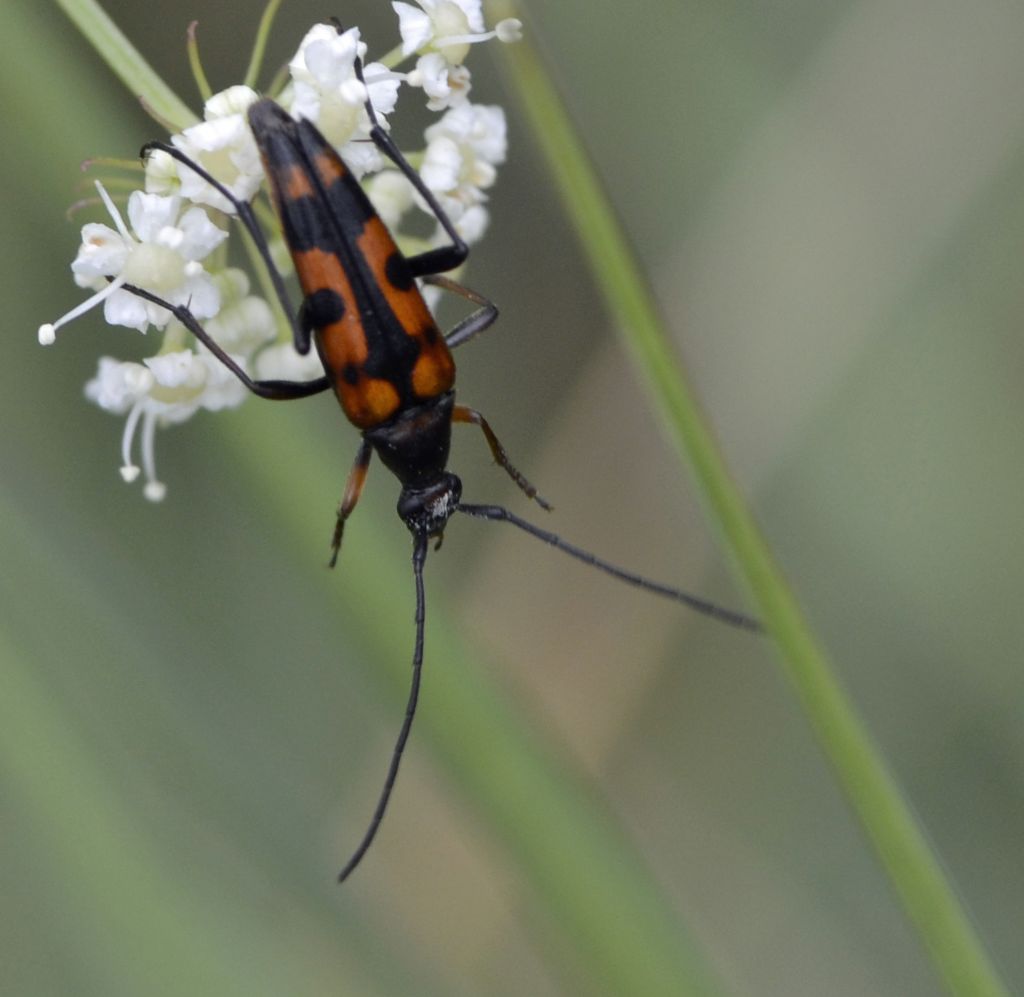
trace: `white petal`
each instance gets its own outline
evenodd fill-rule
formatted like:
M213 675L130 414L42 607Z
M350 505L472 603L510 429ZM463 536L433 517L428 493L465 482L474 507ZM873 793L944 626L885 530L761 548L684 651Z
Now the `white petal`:
M294 79L315 84L325 89L333 89L354 76L354 63L357 55L362 56L366 47L360 40L359 28L352 28L340 34L331 25L321 24L314 26L307 34L289 65Z
M147 157L145 165L145 192L163 195L170 195L178 193L180 188L180 181L178 173L178 164L172 156L163 150L153 150Z
M465 15L470 28L473 32L480 33L485 30L484 17L483 19L481 0L452 0L456 5L461 8Z
M146 359L144 362L160 387L174 389L200 387L205 380L206 367L197 361L197 355L190 350L183 350Z
M396 229L405 213L409 210L413 203L413 188L409 180L400 171L393 169L386 169L367 180L366 191L385 225L390 229Z
M503 108L496 106L471 105L477 110L476 123L473 135L473 145L476 152L492 164L499 164L505 161L507 149L507 127Z
M343 159L356 178L360 178L368 173L373 173L381 169L384 163L383 157L375 145L369 142L356 140L342 146L341 153Z
M206 380L201 400L202 407L210 411L215 411L239 406L248 398L249 392L236 375L215 357L206 353L198 355L206 370ZM235 361L244 367L244 357L234 356Z
M215 225L203 209L197 206L185 212L178 224L183 237L178 250L187 260L202 260L228 237L228 232Z
M336 55L329 42L320 41L309 45L305 52L306 67L318 85L325 89L333 89L339 87L354 75L354 47L350 52ZM350 59L344 59L345 54L351 55Z
M477 203L468 207L459 219L456 228L458 232L468 244L473 244L479 241L483 236L489 223L489 215L487 209Z
M474 163L470 178L470 183L474 186L485 189L493 185L495 181L497 172L494 166L482 159L477 159Z
M277 328L273 312L265 300L256 296L247 296L224 307L206 323L207 330L216 342L231 353L248 353L275 337Z
M463 159L458 144L452 139L443 135L431 141L426 150L420 170L421 177L428 188L433 192L443 193L453 190L458 186L463 165Z
M186 279L183 285L170 298L172 304L186 304L195 318L201 321L215 316L220 308L220 292L208 273L203 273Z
M120 361L110 357L100 357L96 376L85 385L85 393L87 398L106 410L119 414L126 412L149 388L153 382L152 374L140 364Z
M165 328L173 317L172 312L164 307L155 304L151 302L143 302L148 323L156 328L161 329Z
M75 259L71 265L71 269L76 278L83 278L78 286L88 286L98 278L117 275L123 269L130 247L117 232L103 224L91 223L84 226L82 230L82 241Z
M108 324L125 326L136 329L141 332L145 332L150 322L150 309L146 307L148 303L128 291L119 290L106 299L104 306L104 317ZM165 324L170 315L166 310L160 309L165 317L162 324Z
M258 100L258 95L252 88L242 85L234 85L214 95L207 100L204 106L204 118L208 120L236 115L243 116L251 104Z
M364 76L370 101L378 115L386 116L393 111L397 102L398 92L403 79L402 75L390 71L381 63L370 63L364 66Z
M174 145L229 190L238 200L248 200L253 197L262 179L262 168L255 142L243 116L236 114L202 122L173 137ZM209 205L225 212L234 213L234 206L194 170L180 162L177 166L182 195L193 202Z
M208 119L186 129L179 136L175 136L175 144L184 150L188 148L202 152L216 152L239 140L244 132L243 119L240 113ZM192 157L196 156L193 150Z
M162 229L175 224L179 212L180 200L177 196L164 196L146 193L142 191L135 191L129 196L128 207L128 214L131 227L141 241L153 241Z
M475 154L491 163L497 164L504 161L507 147L506 124L503 110L499 107L465 103L451 109L437 122L425 130L425 136L428 142L443 134L459 142L470 146Z
M323 367L315 350L311 350L308 354L302 355L297 352L291 342L277 344L261 351L256 360L256 371L259 377L266 379L275 379L301 381L311 380L323 375Z
M399 19L399 29L402 39L402 56L408 56L428 43L433 35L433 25L429 16L422 10L400 0L391 3Z
M446 97L450 91L448 83L448 74L449 64L439 53L431 52L422 56L418 59L415 71L415 84L421 87L430 98Z
M287 108L290 114L297 120L307 120L317 123L320 116L321 94L317 88L308 83L296 81L292 89L291 101Z

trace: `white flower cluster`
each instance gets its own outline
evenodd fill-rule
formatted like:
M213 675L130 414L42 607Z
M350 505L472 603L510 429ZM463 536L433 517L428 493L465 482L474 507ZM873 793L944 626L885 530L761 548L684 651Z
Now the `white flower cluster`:
M95 377L85 387L87 397L108 411L127 416L122 441L122 478L133 482L141 472L132 456L138 431L146 498L159 501L167 490L154 469L155 428L184 421L196 412L238 406L248 394L242 383L180 324L168 310L125 289L130 284L189 311L244 370L265 379L310 380L322 374L315 352L303 357L294 350L290 325L277 322L266 300L251 294L247 274L226 264L227 216L233 206L194 171L158 150L146 162L145 187L127 198L127 223L100 182L95 185L115 227L93 223L83 226L81 246L71 268L77 284L96 293L57 321L40 326L38 337L44 346L54 342L57 329L102 303L106 322L146 332L151 327L164 332L158 353L141 364L102 357ZM422 90L430 110L444 113L425 131L425 147L414 154L423 179L469 244L479 239L487 226L486 193L506 152L505 122L502 109L469 103L470 75L463 63L472 44L494 38L509 42L519 38L520 22L509 19L486 31L479 0L417 0L417 5L394 1L402 42L400 59L416 56L415 68L405 74L380 62L363 62L363 81L356 74L356 60L363 61L367 50L357 27L341 32L326 23L312 27L289 64L290 80L275 99L295 117L313 121L363 183L386 224L411 253L445 240L439 225L431 239L404 240L399 226L419 202L408 180L367 139L371 125L364 105L368 97L382 126L395 107L401 84ZM246 121L246 110L259 96L247 86L233 86L211 97L204 106L204 120L171 137L171 143L244 202L258 196L264 179L259 154Z

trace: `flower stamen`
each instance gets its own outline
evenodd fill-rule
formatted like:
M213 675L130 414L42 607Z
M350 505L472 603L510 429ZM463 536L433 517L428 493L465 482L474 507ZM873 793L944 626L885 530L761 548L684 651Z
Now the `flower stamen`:
M522 23L516 18L507 18L497 23L494 29L487 32L434 37L432 44L438 49L453 46L474 44L487 41L495 38L501 42L510 43L518 41L522 38Z
M59 318L54 322L41 325L38 330L38 340L40 344L45 346L54 344L57 329L79 317L101 303L122 287L126 282L125 277L121 276L114 279L106 286Z
M108 193L105 188L99 180L95 180L94 183L99 195L105 206L120 235L129 243L135 243L136 241L131 235L119 210Z
M157 412L147 411L145 417L142 430L142 458L143 466L147 480L143 491L145 496L149 501L156 502L162 501L166 494L166 485L157 479L155 467L154 442L157 419Z
M126 483L130 483L136 480L141 469L131 461L131 447L137 426L143 410L143 402L140 400L132 407L126 420L122 438L122 465L120 469L121 476Z

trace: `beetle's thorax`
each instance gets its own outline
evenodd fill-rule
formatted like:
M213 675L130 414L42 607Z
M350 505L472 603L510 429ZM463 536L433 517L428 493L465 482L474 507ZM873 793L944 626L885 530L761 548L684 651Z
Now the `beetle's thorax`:
M439 533L456 508L461 494L461 483L457 476L446 470L450 447L454 391L449 391L422 404L405 409L385 424L365 431L363 436L374 448L388 468L396 475L403 487L398 507L399 514L413 532Z

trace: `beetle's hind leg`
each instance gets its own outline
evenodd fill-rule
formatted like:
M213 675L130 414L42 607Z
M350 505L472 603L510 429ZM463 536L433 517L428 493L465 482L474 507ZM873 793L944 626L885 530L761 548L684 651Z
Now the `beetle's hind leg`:
M532 499L545 510L551 511L553 507L538 492L536 488L511 462L505 449L482 414L471 408L461 405L455 405L452 411L452 422L461 422L478 426L484 434L496 463L501 466L528 498Z

